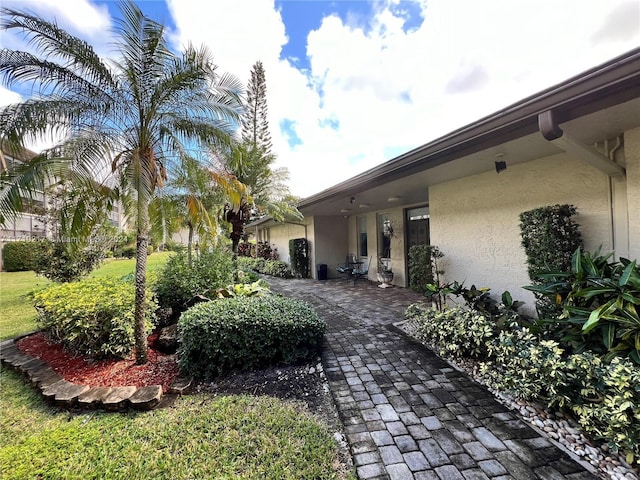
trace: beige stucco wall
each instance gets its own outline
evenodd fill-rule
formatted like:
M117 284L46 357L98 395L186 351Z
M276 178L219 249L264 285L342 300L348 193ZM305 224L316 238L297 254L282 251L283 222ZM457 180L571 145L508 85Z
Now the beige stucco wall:
M605 251L611 250L611 213L608 176L564 153L553 156L509 167L502 173L489 172L434 186L430 190L431 240L446 255L442 262L446 281L465 281L466 286L488 287L497 295L508 289L515 299L526 301L528 305L533 305L533 295L519 287L529 284L525 254L521 244L519 225L519 213L545 205L569 203L575 205L579 211L576 220L580 225L587 249L594 249L601 245Z
M629 222L629 227L628 231L629 239L629 258L640 260L640 127L635 129L625 132L624 139L624 149L626 161L626 170L627 186L626 190L627 198L627 211Z
M352 225L351 219L343 216L313 216L314 230L314 241L312 246L314 263L312 263L313 274L313 278L317 278L317 269L313 265L326 264L328 272L328 278L336 278L336 266L344 262L349 247L348 240Z
M289 246L288 240L298 238L305 238L305 226L296 224L284 223L269 228L269 242L272 248L277 248L279 257L279 260L290 263Z

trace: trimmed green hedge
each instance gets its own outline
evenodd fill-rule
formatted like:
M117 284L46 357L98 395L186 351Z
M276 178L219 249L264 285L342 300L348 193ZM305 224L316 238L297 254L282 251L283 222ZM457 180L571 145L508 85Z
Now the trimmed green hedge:
M35 270L36 264L41 252L45 247L43 242L39 241L17 241L6 243L3 247L2 252L3 270L7 272L26 271Z
M243 270L250 269L263 274L283 278L292 278L293 276L292 272L288 264L285 262L277 260L266 260L262 258L244 257L238 256L237 259L238 268Z
M77 354L98 357L112 356L125 358L132 353L135 345L134 334L134 316L135 292L134 283L107 277L55 285L33 294L34 304L38 314L38 323L42 328L47 330L53 339ZM149 334L152 328L156 306L148 292L147 327Z
M236 297L198 304L183 313L177 325L180 339L179 364L182 372L200 378L208 378L234 370L254 369L280 363L289 364L313 359L319 352L326 324L319 318L314 309L303 301L273 295L248 297Z

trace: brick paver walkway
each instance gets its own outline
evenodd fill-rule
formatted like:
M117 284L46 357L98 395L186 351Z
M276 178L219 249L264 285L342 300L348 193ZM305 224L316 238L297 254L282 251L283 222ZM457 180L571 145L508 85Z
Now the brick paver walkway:
M593 479L597 478L501 404L484 388L391 325L403 319L403 312L408 305L422 299L418 294L402 288L381 289L366 283L351 284L334 281L287 280L268 278L273 290L287 296L300 298L312 304L328 325L322 359L331 391L344 426L359 479L439 479L444 480L501 479Z

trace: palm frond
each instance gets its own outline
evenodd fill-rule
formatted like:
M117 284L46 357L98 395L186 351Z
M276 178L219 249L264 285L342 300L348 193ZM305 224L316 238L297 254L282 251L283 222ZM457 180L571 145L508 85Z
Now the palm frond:
M68 68L78 71L80 76L97 85L113 85L111 71L96 53L92 46L86 42L68 33L53 23L31 14L8 8L2 8L0 11L2 18L0 22L0 28L5 30L18 29L25 35L31 45L46 58L56 58L60 61L64 61Z

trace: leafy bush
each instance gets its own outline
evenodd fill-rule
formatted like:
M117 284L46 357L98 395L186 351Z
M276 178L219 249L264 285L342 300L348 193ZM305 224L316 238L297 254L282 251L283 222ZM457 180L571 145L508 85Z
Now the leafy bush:
M499 338L490 348L491 361L482 364L481 372L488 383L496 389L509 391L521 398L537 401L544 401L549 405L571 409L584 432L595 439L607 441L613 451L621 451L626 454L629 464L640 457L640 415L637 410L640 403L640 370L630 361L616 357L608 364L602 358L590 352L574 354L565 359L557 342L550 340L540 340L525 328L518 328L513 331L501 333Z
M170 240L168 240L163 246L163 250L166 251L183 252L187 249L186 248L185 246L177 242Z
M35 270L38 258L42 249L44 248L45 243L41 241L17 241L6 243L2 250L2 255L3 269L7 272L26 271Z
M484 380L495 389L510 392L517 397L529 400L545 402L550 406L571 410L585 432L594 438L608 441L611 450L626 453L629 464L640 457L640 416L638 408L640 404L640 369L629 360L585 351L569 355L564 345L553 339L546 339L537 332L523 325L523 319L513 313L514 303L505 291L502 306L497 310L504 312L501 316L485 315L458 307L440 312L420 304L409 305L405 313L406 318L418 322L418 337L436 348L441 355L486 357L480 368ZM621 279L612 283L617 287L625 286L628 280L634 278L635 262L623 263ZM468 307L480 298L482 291L473 288L461 291ZM612 284L601 282L601 288L587 291L595 295L613 289ZM615 305L640 298L627 292ZM556 283L564 284L566 277L558 277ZM602 265L602 260L594 260L594 265ZM560 292L559 296L566 299L568 294Z
M308 240L305 238L297 238L289 240L289 253L292 273L299 278L309 278L309 249Z
M237 254L240 257L251 257L253 252L254 250L255 252L255 246L249 243L245 242L238 243Z
M42 247L37 258L34 270L37 274L42 275L52 281L60 283L77 281L88 274L99 266L105 255L105 250L97 245L89 245L83 248L68 243L58 242L52 242L47 240L42 242Z
M217 290L216 293L218 298L224 298L245 296L246 297L255 296L270 293L269 286L261 279L259 279L252 283L239 283Z
M256 257L261 258L267 260L278 260L279 256L277 249L272 249L271 245L266 242L258 242L256 246Z
M252 257L245 257L237 256L237 264L239 269L246 271L252 270L256 272L260 272L264 268L264 264L265 260Z
M528 270L530 279L535 282L539 280L539 273L550 271L566 271L570 268L572 255L577 248L582 247L582 239L579 227L572 219L578 210L572 205L555 205L538 208L520 214L520 224L522 243L527 256Z
M130 259L135 257L136 253L136 246L134 245L128 245L123 247L116 250L115 255L117 257L126 258Z
M203 252L197 257L192 259L192 267L189 266L187 254L183 252L177 253L170 258L158 274L155 290L160 307L171 307L176 314L185 310L185 303L197 295L202 295L206 296L218 289L225 287L233 281L233 266L231 254L223 249L215 249L210 252Z
M266 260L262 258L242 257L237 257L237 264L239 269L246 270L250 270L267 275L284 278L291 278L293 275L287 263L277 260Z
M513 324L511 330L503 330L487 347L490 361L481 364L481 371L486 381L496 389L511 392L518 397L529 400L545 400L549 402L557 396L557 390L560 384L558 380L564 366L563 352L558 343L552 340L541 340L531 332L528 328Z
M581 379L580 385L582 390L574 389L571 409L584 430L594 438L607 441L612 450L625 452L627 462L632 463L640 458L640 412L638 408L640 404L640 371L636 365L624 359L615 358L608 364L604 364L595 356L588 354L584 355L573 355L569 360L567 368L575 375ZM589 372L588 377L584 372ZM581 394L576 396L577 391Z
M435 345L441 355L450 355L456 357L483 357L487 354L486 346L487 342L497 335L494 323L478 312L457 307L440 311L429 308L419 311L419 307L410 307L409 315L419 323L418 334L419 338Z
M426 245L412 245L409 250L408 263L410 288L414 291L420 293L425 293L426 285L435 283L435 274L433 270L432 259L432 253L437 247Z
M47 330L53 339L76 353L96 357L113 356L125 358L134 350L134 307L135 293L133 283L109 278L101 278L61 284L33 293L34 304L38 314L38 321L41 327ZM153 313L156 309L150 293L148 293L147 328L150 333L153 323Z
M576 208L572 205L552 205L520 213L520 224L522 243L527 257L528 273L531 280L535 285L541 281L540 274L549 271L567 271L570 266L572 253L583 244L579 226L571 219L576 213ZM536 295L536 308L541 316L555 315L559 313L554 304L544 297Z
M253 283L259 280L259 277L254 271L250 270L245 271L241 270L237 270L237 279L239 283Z
M312 307L302 301L273 295L250 297L237 297L198 304L183 313L179 321L178 329L181 342L179 350L179 364L183 372L198 377L212 377L231 370L257 368L282 362L287 364L314 358L320 349L325 326Z
M627 356L640 365L640 265L623 258L618 262L608 262L613 254L601 255L599 250L592 254L578 249L574 252L569 270L539 274L543 281L540 285L532 285L525 288L549 299L561 313L557 316L541 319L546 323L549 334L576 353L586 350L590 350L605 355L605 360L609 360L614 356Z
M277 260L265 260L264 267L261 273L272 276L276 277L285 278L290 278L293 276L288 264L284 262Z

